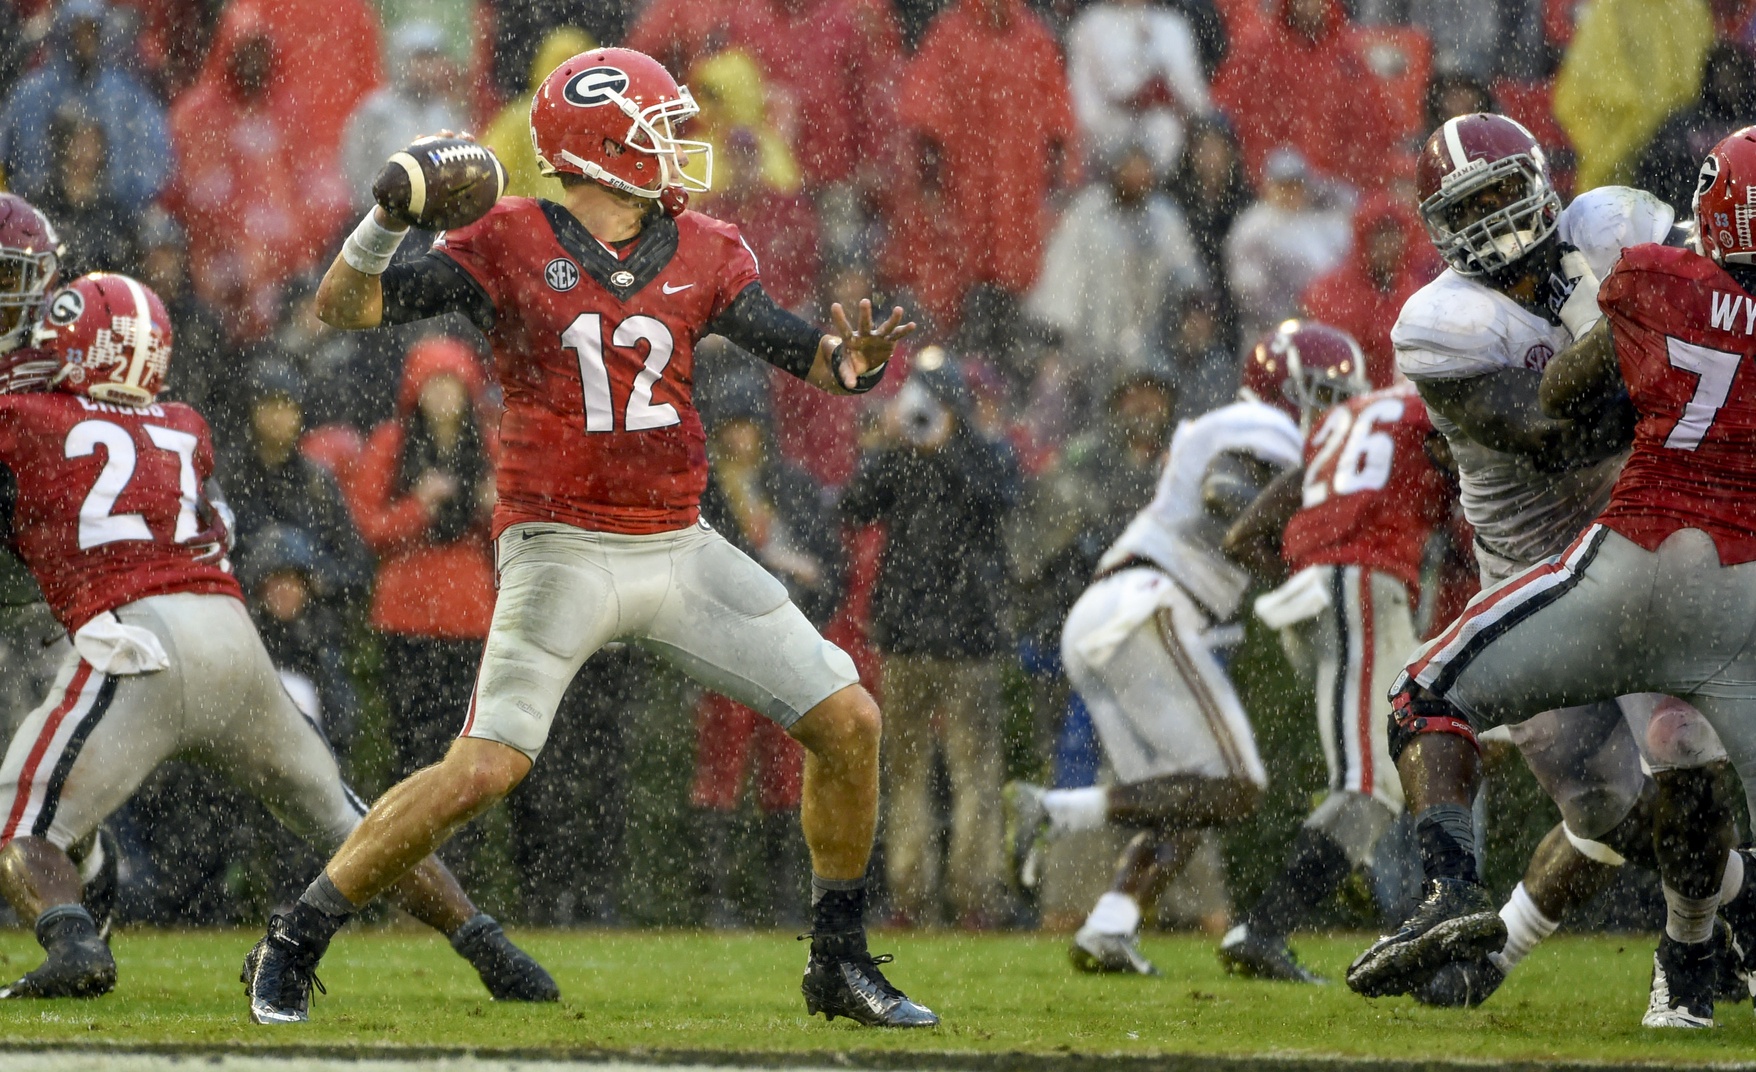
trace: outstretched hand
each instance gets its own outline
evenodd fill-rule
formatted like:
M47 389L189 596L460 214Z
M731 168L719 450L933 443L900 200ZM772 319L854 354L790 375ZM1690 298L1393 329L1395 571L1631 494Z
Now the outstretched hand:
M883 323L874 326L872 301L861 299L857 324L851 324L841 303L832 304L830 312L834 333L823 337L819 344L818 360L835 372L837 386L846 391L856 391L859 378L884 366L890 358L897 344L918 329L916 322L903 322L904 310L898 305ZM837 346L842 346L842 358L838 366L830 360Z

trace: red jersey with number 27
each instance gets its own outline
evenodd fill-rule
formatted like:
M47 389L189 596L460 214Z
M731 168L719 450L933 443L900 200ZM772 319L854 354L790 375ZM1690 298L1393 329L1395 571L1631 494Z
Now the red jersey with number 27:
M1313 565L1358 565L1380 570L1403 581L1413 591L1418 585L1427 543L1435 527L1450 515L1451 490L1427 457L1424 444L1434 428L1413 383L1404 383L1361 395L1329 410L1306 441L1302 505L1289 522L1283 537L1283 555L1294 572Z
M1714 261L1684 249L1652 245L1629 247L1603 282L1599 301L1609 320L1622 373L1638 415L1634 448L1599 521L1650 551L1681 528L1700 528L1714 540L1723 566L1756 560L1756 367L1756 299Z
M58 620L72 632L100 613L149 596L186 592L243 596L235 578L217 563L198 563L188 543L204 529L196 511L203 483L214 473L213 450L209 428L197 412L181 403L158 403L145 407L102 404L64 391L0 395L0 462L16 483L11 515L12 542Z
M693 351L705 327L759 276L757 261L735 227L692 211L650 222L632 245L616 251L600 243L567 211L549 202L507 196L481 220L441 236L433 247L460 265L492 301L496 318L489 334L506 407L501 424L494 532L521 521L556 521L591 530L643 535L692 525L707 476L705 433L692 400Z

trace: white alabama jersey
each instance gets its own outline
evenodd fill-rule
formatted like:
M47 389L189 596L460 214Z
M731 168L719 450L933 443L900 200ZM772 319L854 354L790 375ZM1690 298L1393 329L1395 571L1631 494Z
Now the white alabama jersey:
M1258 402L1235 402L1178 424L1152 500L1136 517L1100 561L1099 570L1107 570L1133 556L1149 560L1175 580L1221 621L1232 617L1250 581L1247 572L1223 554L1217 543L1224 530L1207 518L1202 499L1202 485L1215 460L1225 452L1245 453L1284 470L1298 465L1302 458L1302 437L1296 424L1282 411Z
M1467 518L1476 530L1478 559L1485 583L1490 583L1562 550L1606 504L1626 454L1562 473L1541 472L1527 457L1495 451L1469 439L1435 409L1432 423L1446 436L1460 471L1461 499ZM1463 379L1512 367L1542 371L1554 355L1573 341L1566 329L1529 310L1488 285L1448 269L1407 300L1391 333L1400 372L1416 381ZM1594 189L1574 200L1560 216L1559 239L1580 249L1599 278L1606 276L1627 245L1665 241L1671 231L1675 211L1646 191L1614 186Z

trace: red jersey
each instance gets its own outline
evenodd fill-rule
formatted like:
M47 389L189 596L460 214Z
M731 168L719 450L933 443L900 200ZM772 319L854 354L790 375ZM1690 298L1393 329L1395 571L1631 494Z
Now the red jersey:
M55 391L0 396L0 461L16 485L11 510L11 543L36 579L51 610L70 632L98 614L149 596L186 592L243 596L235 578L219 565L194 562L194 550L184 546L204 529L196 511L202 487L215 468L208 424L191 407L178 403L159 403L141 408L100 403L69 393Z
M1361 395L1331 409L1306 442L1302 508L1290 519L1283 537L1283 554L1294 572L1313 565L1358 565L1380 570L1403 581L1413 591L1418 585L1427 544L1435 528L1449 517L1451 490L1425 453L1424 443L1434 428L1413 383L1404 383Z
M1684 249L1645 244L1627 249L1600 288L1600 305L1608 317L1622 374L1638 415L1633 452L1599 521L1650 551L1679 528L1698 528L1713 537L1723 566L1756 560L1756 371L1746 366L1756 351L1756 298L1712 260Z
M489 336L504 396L493 532L522 521L557 521L587 529L639 535L677 529L694 523L707 474L705 434L692 400L693 350L705 327L759 276L757 261L735 227L692 211L650 223L635 242L617 253L598 241L567 210L548 202L508 196L478 222L442 235L433 248L458 263L490 299L496 313Z

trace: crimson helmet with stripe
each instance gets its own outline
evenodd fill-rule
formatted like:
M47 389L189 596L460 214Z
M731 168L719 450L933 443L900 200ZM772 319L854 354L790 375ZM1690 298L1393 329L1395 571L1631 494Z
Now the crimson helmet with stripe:
M1260 340L1246 356L1239 393L1242 398L1276 407L1302 423L1338 402L1370 390L1363 352L1350 333L1318 321L1292 319L1283 322Z
M164 304L151 289L127 275L94 273L81 277L51 296L35 341L60 359L61 365L54 378L54 387L103 402L137 406L149 405L165 385L172 345L172 326Z
M25 199L14 194L0 192L0 355L21 347L29 338L39 316L45 295L57 272L62 245L50 221Z
M1429 137L1416 164L1420 214L1439 253L1452 269L1465 276L1487 275L1511 266L1552 236L1558 228L1562 204L1549 176L1545 154L1530 130L1509 117L1486 112L1450 118Z
M1700 170L1693 206L1699 240L1704 253L1719 263L1756 264L1756 149L1756 125L1737 130L1716 144L1704 161Z

